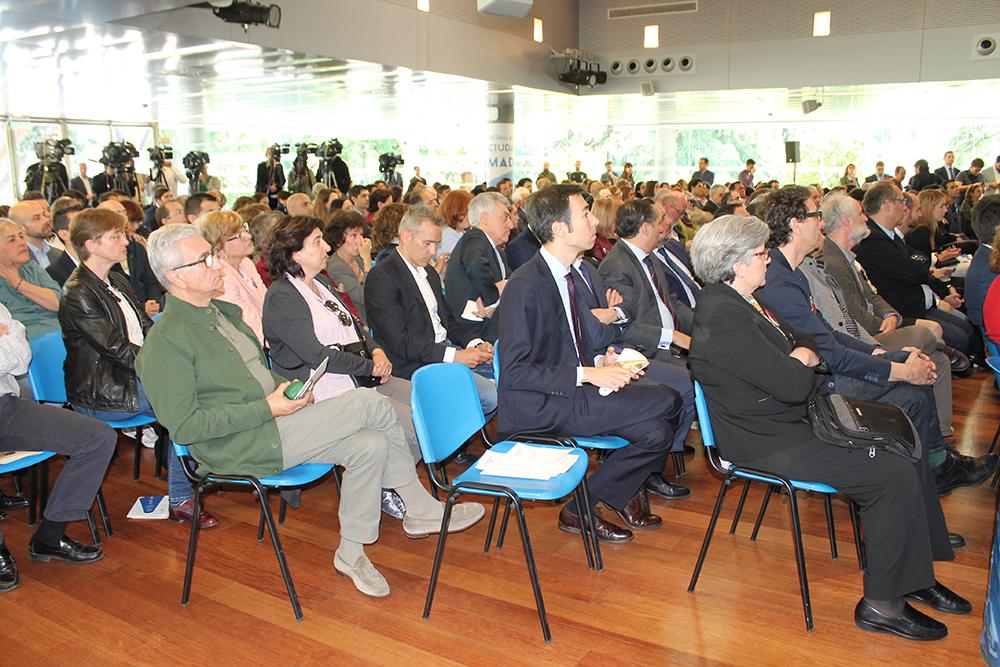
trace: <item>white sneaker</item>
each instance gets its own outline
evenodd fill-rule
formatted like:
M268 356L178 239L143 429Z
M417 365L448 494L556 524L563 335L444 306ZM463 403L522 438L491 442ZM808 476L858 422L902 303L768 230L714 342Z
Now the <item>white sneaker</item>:
M352 566L341 558L338 550L335 554L333 564L337 572L351 579L359 592L369 596L378 598L387 597L390 592L387 580L377 570L365 555L360 556Z
M448 532L452 533L464 531L479 522L485 516L485 507L477 503L460 503L453 506ZM408 515L403 518L403 530L407 537L416 539L439 533L443 517L439 519L427 519L413 518Z
M148 427L143 430L142 443L145 448L154 448L158 439L158 435L152 427Z

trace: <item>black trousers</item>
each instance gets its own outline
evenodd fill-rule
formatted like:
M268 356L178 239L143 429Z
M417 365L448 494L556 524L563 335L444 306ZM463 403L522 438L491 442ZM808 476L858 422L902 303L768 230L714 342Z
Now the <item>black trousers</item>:
M886 452L877 451L872 458L867 451L852 451L815 440L760 460L739 462L744 465L755 467L798 480L827 483L852 499L860 506L867 556L864 584L865 596L875 600L892 600L935 584L933 560L952 560L954 556L936 489L925 455L916 463Z
M972 349L972 343L974 339L974 327L968 319L952 313L945 312L935 307L927 310L925 318L937 322L942 328L944 342L968 355Z
M655 383L667 386L678 392L681 400L681 410L679 414L674 437L670 451L675 452L683 451L684 443L696 415L693 384L688 370L685 365L664 362L653 359L645 370L645 378Z
M85 519L87 510L92 506L117 442L117 436L113 429L99 421L61 408L46 406L8 394L0 397L0 451L52 451L66 456L67 460L52 489L44 513L44 518L56 522L66 522Z
M607 396L600 396L597 387L585 385L579 388L574 396L572 409L555 428L556 432L577 436L614 435L628 439L630 445L612 452L602 465L587 479L592 502L602 501L619 510L637 493L648 476L662 470L673 441L682 406L680 396L675 390L643 378Z

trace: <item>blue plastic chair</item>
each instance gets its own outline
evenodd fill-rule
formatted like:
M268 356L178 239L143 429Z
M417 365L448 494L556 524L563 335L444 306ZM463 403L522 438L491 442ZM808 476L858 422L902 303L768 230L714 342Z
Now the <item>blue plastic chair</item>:
M256 492L261 504L261 515L258 529L257 542L263 541L263 529L266 524L296 620L300 621L304 618L269 504L269 490L281 490L299 488L313 483L325 476L335 467L331 464L302 464L285 470L278 474L259 478L249 475L227 475L211 473L195 473L194 460L187 445L172 444L173 451L182 461L185 474L194 487L194 501L193 516L198 517L203 507L202 494L208 489L225 485L247 488ZM181 602L182 606L187 605L189 601L198 537L200 530L199 521L195 520L191 522L191 528ZM286 502L281 499L282 513Z
M442 464L473 434L482 429L485 422L471 370L463 364L430 364L417 370L412 376L411 411L423 458L428 467L432 484L448 494L423 614L424 619L429 617L446 542L453 506L461 495L470 494L493 497L495 502L486 540L487 548L490 542L499 500L505 498L515 509L544 640L550 643L551 637L522 504L526 500L553 501L572 494L578 508L584 509L582 537L589 569L603 570L599 544L593 529L594 524L585 477L588 465L587 453L576 447L567 448L561 440L554 440L549 444L525 443L532 447L564 449L576 459L569 470L551 479L537 480L483 475L474 465L449 481ZM492 446L491 452L507 452L517 443L507 439Z
M55 456L56 452L43 451L0 466L0 475L18 473L30 469L28 480L28 491L27 496L29 501L28 512L28 525L36 524L39 508L44 508L48 487L48 460Z
M728 487L740 478L748 482L744 488L733 524L733 532L750 483L754 481L765 483L768 487L754 533L758 531L768 499L774 490L782 488L787 492L792 525L792 531L806 627L809 632L814 629L797 500L797 491L810 491L824 494L831 544L831 549L836 559L835 542L830 499L838 490L824 483L792 480L777 474L757 469L739 466L724 461L718 453L705 397L700 385L696 380L694 384L696 408L703 444L711 465L724 477L689 586L688 591L693 592L697 583L723 503ZM859 566L864 569L864 556L857 505L851 500L850 506Z
M32 360L28 372L29 380L37 402L66 405L68 401L65 384L64 367L66 356L66 349L60 331L54 331L39 336L30 342L32 353ZM156 423L155 417L137 416L128 419L118 420L103 420L107 425L116 430L136 428L133 470L133 481L139 480L142 447L142 428ZM160 479L162 467L162 454L164 439L161 433L154 451L156 462L155 477Z

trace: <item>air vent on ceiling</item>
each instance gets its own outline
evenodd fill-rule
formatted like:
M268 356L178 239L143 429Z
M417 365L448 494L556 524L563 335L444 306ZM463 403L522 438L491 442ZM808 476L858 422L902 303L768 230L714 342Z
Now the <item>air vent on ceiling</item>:
M623 19L656 16L670 14L698 12L698 4L697 0L682 1L652 4L608 9L608 19Z

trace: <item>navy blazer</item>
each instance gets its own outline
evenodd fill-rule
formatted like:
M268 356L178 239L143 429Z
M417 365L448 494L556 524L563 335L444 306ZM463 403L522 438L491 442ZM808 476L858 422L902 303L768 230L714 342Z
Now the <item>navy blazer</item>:
M989 264L990 248L981 244L974 254L966 275L964 285L964 296L966 303L966 310L969 320L982 330L984 326L983 317L983 306L989 288L994 280L998 275L991 270Z
M506 258L511 271L514 271L532 258L537 253L541 246L535 234L527 227L516 237L507 244L505 248Z
M834 373L881 385L888 384L891 362L884 357L870 355L876 347L833 329L816 309L807 278L799 269L792 270L784 255L777 249L771 249L771 262L767 269L766 284L757 291L781 319L798 334L804 334L814 340L820 355Z
M371 268L365 283L365 302L370 326L375 339L386 353L393 365L393 376L408 379L421 366L442 361L447 344L435 343L433 325L423 297L412 274L396 249ZM437 299L437 311L442 324L447 331L447 340L463 349L475 336L452 313L442 295L440 278L434 268L428 264L426 268L428 281Z
M606 325L597 319L590 311L596 308L607 308L607 289L598 272L587 260L580 262L580 269L572 268L578 303L581 305L580 311L581 323L583 327L587 328L589 338L594 346L592 356L604 355L608 346L620 340L628 323Z
M459 314L463 312L467 302L482 299L484 306L488 306L498 301L500 295L495 283L503 279L503 274L497 257L498 253L505 263L506 275L510 276L503 250L499 249L495 253L491 241L481 229L474 227L463 234L451 253L445 276L445 295L452 312ZM477 331L485 340L493 340L496 336L495 318L488 318L482 323L468 323L465 327Z
M911 319L924 318L927 311L924 292L921 286L925 284L935 290L940 289L940 282L933 278L928 271L927 267L911 259L909 250L905 243L895 235L891 238L873 221L869 220L869 236L860 242L854 249L857 258L880 295L901 314L903 318Z
M521 430L552 431L565 421L567 412L572 410L574 396L579 389L576 383L579 361L575 340L569 325L556 283L544 259L538 254L514 272L509 280L496 316L499 323L499 350L501 369L499 387L499 432L509 433ZM584 350L595 349L585 325L581 332ZM587 359L587 366L592 365L592 359Z

